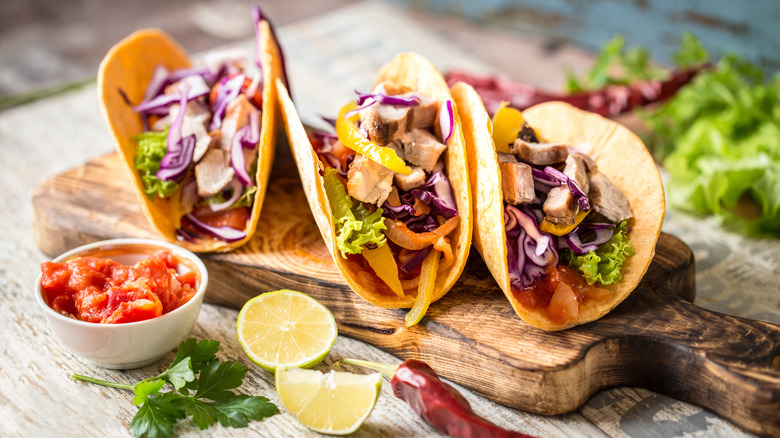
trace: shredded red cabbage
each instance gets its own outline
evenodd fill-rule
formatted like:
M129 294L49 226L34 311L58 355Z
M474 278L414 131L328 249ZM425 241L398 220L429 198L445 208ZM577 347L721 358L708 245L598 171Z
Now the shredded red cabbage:
M439 110L438 118L440 126L442 138L443 143L446 144L450 138L454 130L454 116L452 104L452 100L448 100L441 104Z
M158 64L153 72L152 77L147 86L143 97L144 101L149 101L163 92L164 88L171 83L169 79L169 70L161 64Z
M354 93L358 94L357 105L361 107L365 101L369 100L383 104L405 106L416 106L420 104L421 100L418 96L412 95L407 96L389 95L382 93L360 93L357 89Z
M222 191L222 193L229 192L230 194L229 198L224 202L217 204L213 204L209 205L210 211L221 211L226 209L232 206L241 196L243 192L243 188L242 185L238 179L233 179Z
M583 255L596 250L600 246L608 242L613 236L615 229L615 225L611 224L593 224L583 223L566 235L564 239L559 239L559 247L571 249L577 255Z
M216 227L211 226L201 221L192 214L187 214L181 219L185 220L195 228L202 232L227 242L232 242L241 240L246 237L246 232L232 228L228 226Z
M163 180L176 180L183 177L192 160L196 142L194 134L182 139L182 125L186 108L189 88L189 83L183 82L179 91L180 101L179 110L176 117L170 127L168 133L166 140L167 152L161 161L159 170L156 174L157 178Z
M450 183L442 171L437 171L432 174L423 185L411 191L412 194L422 202L430 206L433 213L441 215L448 219L458 215L456 204Z
M191 163L196 143L195 136L191 135L180 140L176 149L172 151L168 151L161 161L160 167L155 176L159 179L164 181L177 180L181 179L185 174Z
M220 80L222 85L218 92L216 99L211 103L213 115L209 129L210 131L214 131L220 129L228 104L237 98L243 85L246 75L240 74L231 78L225 77Z
M539 230L537 217L536 206L524 206L522 211L514 206L508 205L505 210L505 227L507 238L508 262L511 286L517 289L530 287L534 282L544 274L546 266L558 263L557 241L551 239L549 235Z
M231 144L230 153L231 165L237 178L243 186L248 187L252 186L254 183L246 168L243 150L243 139L245 135L249 130L249 125L247 125L238 130L233 137Z
M420 250L406 262L401 265L399 269L406 274L411 274L417 267L421 265L424 260L433 249L433 245L430 245Z
M420 104L421 100L418 96L411 95L409 96L402 96L388 95L381 93L362 93L355 89L355 93L358 94L358 98L356 102L357 106L354 110L350 111L345 114L345 118L350 118L364 109L377 103L402 106L416 106Z
M392 206L386 200L382 207L383 211L383 216L394 220L398 220L404 222L408 229L414 232L419 233L433 231L439 226L434 217L429 214L419 214L413 207L416 198L412 193L408 192L399 194L401 205L397 206Z
M148 101L144 101L132 109L136 112L163 115L167 114L169 105L179 100L179 96L172 94L161 94ZM185 84L189 85L189 90L187 94L187 101L206 95L210 92L210 89L202 77L197 75L192 75L182 79L182 86Z
M545 166L544 173L558 180L562 184L566 183L570 191L577 199L579 206L582 211L590 211L590 203L586 193L581 189L577 183L562 172L550 166Z

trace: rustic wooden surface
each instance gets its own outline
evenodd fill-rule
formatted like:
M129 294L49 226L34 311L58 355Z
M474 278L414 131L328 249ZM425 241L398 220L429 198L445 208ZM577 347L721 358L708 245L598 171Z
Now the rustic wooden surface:
M206 301L238 309L259 291L286 288L306 291L333 311L342 334L365 341L399 357L424 359L441 375L503 405L542 414L563 414L577 409L599 389L619 385L644 386L717 412L747 430L769 436L780 435L780 370L771 363L780 352L780 326L719 315L684 302L694 300L694 260L689 248L672 236L662 233L651 268L632 296L601 320L563 332L549 333L521 323L477 254L473 256L457 284L444 298L432 304L423 322L412 328L403 327L403 310L380 309L367 303L351 291L336 270L310 213L289 153L281 146L268 188L263 217L252 240L234 252L216 255L203 254L211 276ZM116 154L111 154L49 179L36 190L33 199L35 240L46 255L53 257L73 247L94 241L150 233L150 226L138 209L128 177L114 177L124 171Z
M6 313L0 321L0 436L129 436L128 425L136 411L127 392L72 381L69 374L80 373L129 384L157 373L173 359L173 354L158 364L136 370L112 372L79 360L54 339L31 294L39 263L50 258L40 252L33 238L31 205L34 189L51 177L110 153L113 147L97 108L95 87L85 89L5 111L0 118L0 274L0 304ZM376 69L398 51L414 49L424 54L443 70L456 67L478 71L506 72L515 78L550 89L561 86L566 66L581 72L593 59L590 54L537 37L517 39L515 34L446 17L405 13L372 1L278 28L281 42L286 51L294 95L305 122L316 122L318 115L334 113L342 101L354 95L352 89L369 87ZM645 388L622 386L597 392L575 413L543 417L499 405L466 388L456 385L477 412L503 427L545 437L662 437L681 436L714 437L753 436L712 412ZM696 304L720 312L780 324L780 282L780 242L769 239L747 239L720 228L717 222L668 210L663 230L681 238L696 254ZM218 338L222 344L220 357L251 365L242 392L267 396L278 405L273 386L273 376L249 363L235 336L236 309L206 303L192 334L198 338ZM376 408L355 437L408 437L441 436L415 416L404 403L394 398L388 384L383 386ZM225 429L218 426L203 432L183 424L175 429L178 436L319 436L298 426L290 416L284 413L261 422L251 422L248 429ZM395 364L399 358L361 341L341 335L320 369L325 370L339 357L354 357ZM405 29L391 38L381 37L381 30L393 27ZM116 214L112 226L127 232L122 214ZM304 247L316 236L300 236Z

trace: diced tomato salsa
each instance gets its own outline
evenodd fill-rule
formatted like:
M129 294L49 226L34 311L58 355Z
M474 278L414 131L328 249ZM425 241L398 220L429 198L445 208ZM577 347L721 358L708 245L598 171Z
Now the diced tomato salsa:
M41 264L42 277L41 282L44 301L55 311L71 318L94 323L123 323L152 319L176 309L191 299L197 291L197 273L190 271L180 274L176 270L180 262L169 251L161 250L131 266L122 264L107 258L93 257L80 257L63 263L47 262Z
M512 289L513 294L523 307L530 309L544 309L551 320L560 324L564 324L576 318L579 313L579 305L589 300L600 301L609 297L609 291L587 284L583 276L578 273L575 269L565 265L547 267L548 271L528 288L520 289Z

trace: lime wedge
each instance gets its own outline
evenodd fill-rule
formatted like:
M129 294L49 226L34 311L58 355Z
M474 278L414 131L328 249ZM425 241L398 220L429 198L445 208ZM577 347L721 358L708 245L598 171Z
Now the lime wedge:
M343 435L352 433L364 422L374 407L380 391L382 376L378 373L363 375L331 371L326 374L316 370L290 369L278 369L276 375L276 389L280 400L285 409L306 427L317 432L334 435Z
M337 329L334 317L327 308L311 297L300 292L289 290L281 290L262 294L248 301L240 311L237 320L237 331L239 342L250 359L264 369L273 372L280 368L311 367L321 362L331 349L337 336Z

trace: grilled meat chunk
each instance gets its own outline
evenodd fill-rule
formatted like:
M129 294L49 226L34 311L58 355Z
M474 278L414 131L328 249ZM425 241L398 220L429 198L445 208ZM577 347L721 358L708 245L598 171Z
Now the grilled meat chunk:
M416 166L412 166L412 171L409 175L405 175L398 173L394 173L394 182L397 187L404 191L408 191L418 187L424 184L426 180L426 175L422 168Z
M361 111L362 126L368 134L370 140L380 145L385 145L404 134L407 130L408 118L411 108L407 106L389 105L377 103Z
M498 160L501 173L501 185L504 201L513 205L529 203L533 202L535 197L533 180L531 167L527 164L518 162L512 154L498 153Z
M420 167L427 172L431 172L436 164L440 156L447 146L438 141L435 136L424 130L420 129L413 129L399 139L403 145L405 159L407 162Z
M570 154L566 159L563 173L573 180L574 180L584 193L588 194L590 186L589 177L590 173L589 170L589 162L593 162L590 158L583 154L579 153Z
M207 197L212 196L221 191L234 177L234 171L231 166L229 152L218 149L209 149L200 162L195 167L195 175L197 183L198 194L203 197Z
M590 176L590 186L589 197L594 210L611 221L618 223L632 217L632 213L625 195L603 173L598 172Z
M433 125L436 119L438 112L438 107L437 102L434 98L426 96L418 96L421 100L419 105L411 107L410 114L408 121L408 129L423 128L427 128Z
M577 213L579 210L579 206L575 197L566 184L551 189L545 202L543 205L543 209L549 222L556 224L569 225L573 224ZM563 173L576 182L579 187L587 194L590 187L586 161L582 158L581 154L571 154L566 159L566 163Z
M349 195L358 200L364 202L377 205L382 205L392 189L393 176L394 172L377 163L361 154L357 154L349 167L347 182L347 188Z
M530 143L518 137L515 141L510 151L521 161L535 165L549 165L565 161L568 154L568 147L560 143Z

